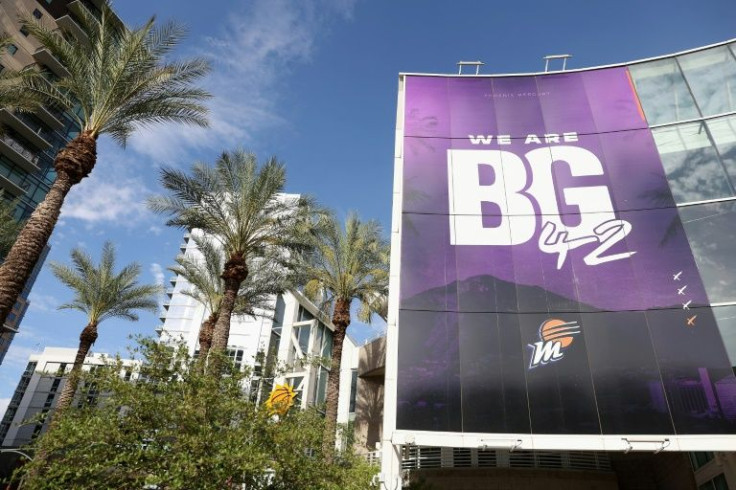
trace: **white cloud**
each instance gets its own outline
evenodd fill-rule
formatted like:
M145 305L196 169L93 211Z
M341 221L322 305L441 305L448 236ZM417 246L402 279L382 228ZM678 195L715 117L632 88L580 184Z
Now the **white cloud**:
M163 271L163 267L157 263L152 263L149 270L155 279L155 283L162 288L164 287L165 276ZM163 310L163 304L165 297L163 293L161 293L158 298L159 304L159 310Z
M10 402L10 398L0 398L0 417L4 416L5 413Z
M70 195L62 210L62 216L67 219L73 218L81 220L90 224L107 221L130 226L137 222L148 213L145 207L145 199L148 194L142 182L131 179L116 182L89 179L81 183Z
M42 350L39 343L32 347L19 345L14 341L10 346L3 360L3 367L16 366L25 366L28 362L30 355L39 353Z
M182 161L190 150L205 149L219 150L249 143L256 131L284 125L286 120L278 112L281 85L292 65L309 62L321 37L327 33L332 22L351 19L356 0L254 0L230 16L221 33L205 39L206 48L198 53L213 60L214 69L203 85L214 95L209 104L211 111L211 127L207 129L189 128L184 131L174 124L140 131L131 140L130 144L136 151L152 157L157 161Z
M29 299L30 303L29 308L30 309L46 312L55 311L61 302L56 298L54 296L37 293L32 291L29 295ZM21 331L25 333L25 325Z

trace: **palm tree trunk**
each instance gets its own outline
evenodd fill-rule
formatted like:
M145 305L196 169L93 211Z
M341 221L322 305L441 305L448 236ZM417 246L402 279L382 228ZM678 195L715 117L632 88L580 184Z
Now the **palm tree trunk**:
M76 391L84 362L92 346L98 337L97 324L92 322L85 327L80 335L79 347L74 362L71 372L63 388L58 400L54 414L52 418L57 421L61 413L71 405Z
M351 321L350 314L350 299L338 298L335 304L332 321L335 328L333 335L333 346L331 368L328 378L326 397L326 410L325 425L323 439L323 451L328 462L331 462L335 444L340 383L341 362L343 343L347 329Z
M17 300L41 255L55 227L65 198L72 187L77 184L90 173L96 162L96 137L87 132L83 132L72 140L57 154L54 164L57 176L43 202L38 205L24 226L0 268L0 326L4 323L13 306Z
M220 314L216 313L211 313L205 322L202 323L199 334L199 360L198 364L201 371L205 365L211 347L214 329L216 323Z
M244 255L240 253L235 253L230 256L223 269L224 293L219 312L219 317L214 327L211 349L221 355L225 355L230 331L231 316L237 297L238 292L242 283L248 277L248 270ZM213 374L219 376L221 371L219 367L213 370Z

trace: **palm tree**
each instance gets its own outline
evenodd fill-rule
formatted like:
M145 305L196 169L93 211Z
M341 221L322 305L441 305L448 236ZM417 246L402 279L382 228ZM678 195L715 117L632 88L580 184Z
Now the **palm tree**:
M99 19L83 8L78 10L78 22L88 39L84 40L62 36L29 19L22 21L23 26L53 55L64 65L70 75L53 82L40 77L28 84L28 90L63 108L76 108L69 112L79 125L81 132L57 153L54 163L56 178L43 202L38 205L0 268L0 325L4 321L31 273L56 224L64 200L70 190L91 172L97 160L96 143L100 134L107 134L123 145L137 127L163 122L172 121L205 126L207 110L200 102L209 95L192 84L208 72L209 64L200 58L176 63L166 58L183 36L183 30L173 23L155 29L153 17L140 28L130 30L117 18L107 3L102 3Z
M94 264L90 256L77 248L71 252L73 267L53 262L50 265L54 274L61 282L74 291L75 296L72 302L61 305L58 309L73 309L87 314L87 324L81 332L78 349L70 375L61 393L57 404L55 418L65 409L69 407L75 394L80 373L85 359L91 347L98 338L98 325L103 321L110 318L120 318L132 321L138 321L136 310L155 312L157 308L156 295L161 292L158 285L138 285L138 277L142 268L136 263L125 266L119 272L115 273L115 249L111 242L106 242L103 247L100 265Z
M213 334L211 349L224 353L228 342L231 317L241 285L249 276L252 260L269 256L279 267L288 268L292 256L309 249L310 243L309 233L314 222L315 212L311 199L301 196L282 194L285 184L285 167L273 157L259 167L255 155L241 150L222 153L213 167L200 163L193 165L190 175L173 168L164 168L161 172L161 183L171 194L150 199L149 204L154 211L168 215L167 225L188 229L199 229L217 241L224 253L225 260L221 277L223 281L223 296Z
M29 111L33 111L39 107L41 99L38 95L30 91L24 89L25 85L32 83L35 78L39 76L36 70L30 68L19 71L4 69L0 72L0 108L12 110ZM12 42L12 37L5 35L0 35L0 53L8 48Z
M177 265L168 269L187 280L193 287L181 292L185 295L191 297L204 306L209 315L202 324L199 333L200 359L205 361L210 349L215 325L219 317L224 294L224 282L222 278L224 261L222 251L212 239L197 233L192 238L201 256L180 255L176 259ZM259 259L251 259L247 265L249 272L248 276L241 284L233 310L234 315L258 316L260 311L268 311L273 309L273 296L285 292L293 283L291 271L280 266L279 262L268 257Z
M361 321L369 322L374 312L385 318L385 308L388 291L388 266L389 246L381 236L381 226L375 221L362 222L352 213L347 217L344 230L333 216L329 216L323 223L314 239L314 250L304 263L299 264L300 272L307 280L304 289L305 295L312 300L321 303L323 311L332 312L332 322L334 326L332 360L327 386L326 401L326 417L323 450L328 454L335 448L336 427L342 348L347 329L351 321L351 305L354 299L360 302L358 317Z

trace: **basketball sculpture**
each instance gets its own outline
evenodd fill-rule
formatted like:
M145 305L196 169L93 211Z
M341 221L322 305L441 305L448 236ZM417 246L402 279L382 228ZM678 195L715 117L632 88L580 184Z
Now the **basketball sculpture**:
M287 384L280 384L274 388L266 402L266 407L272 415L284 416L293 405L296 394L294 391L292 386Z

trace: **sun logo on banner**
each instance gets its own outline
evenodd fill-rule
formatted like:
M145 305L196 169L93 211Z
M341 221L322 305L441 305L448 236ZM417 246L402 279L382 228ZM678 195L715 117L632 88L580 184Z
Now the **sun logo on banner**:
M276 385L265 403L267 408L272 415L284 416L293 405L296 394L294 391L292 386L287 384Z
M549 363L557 361L563 358L565 349L572 345L575 336L581 333L580 326L577 321L568 322L558 319L552 319L544 320L539 329L539 333L540 341L527 345L532 349L532 353L529 368L532 369L540 365L545 365Z

